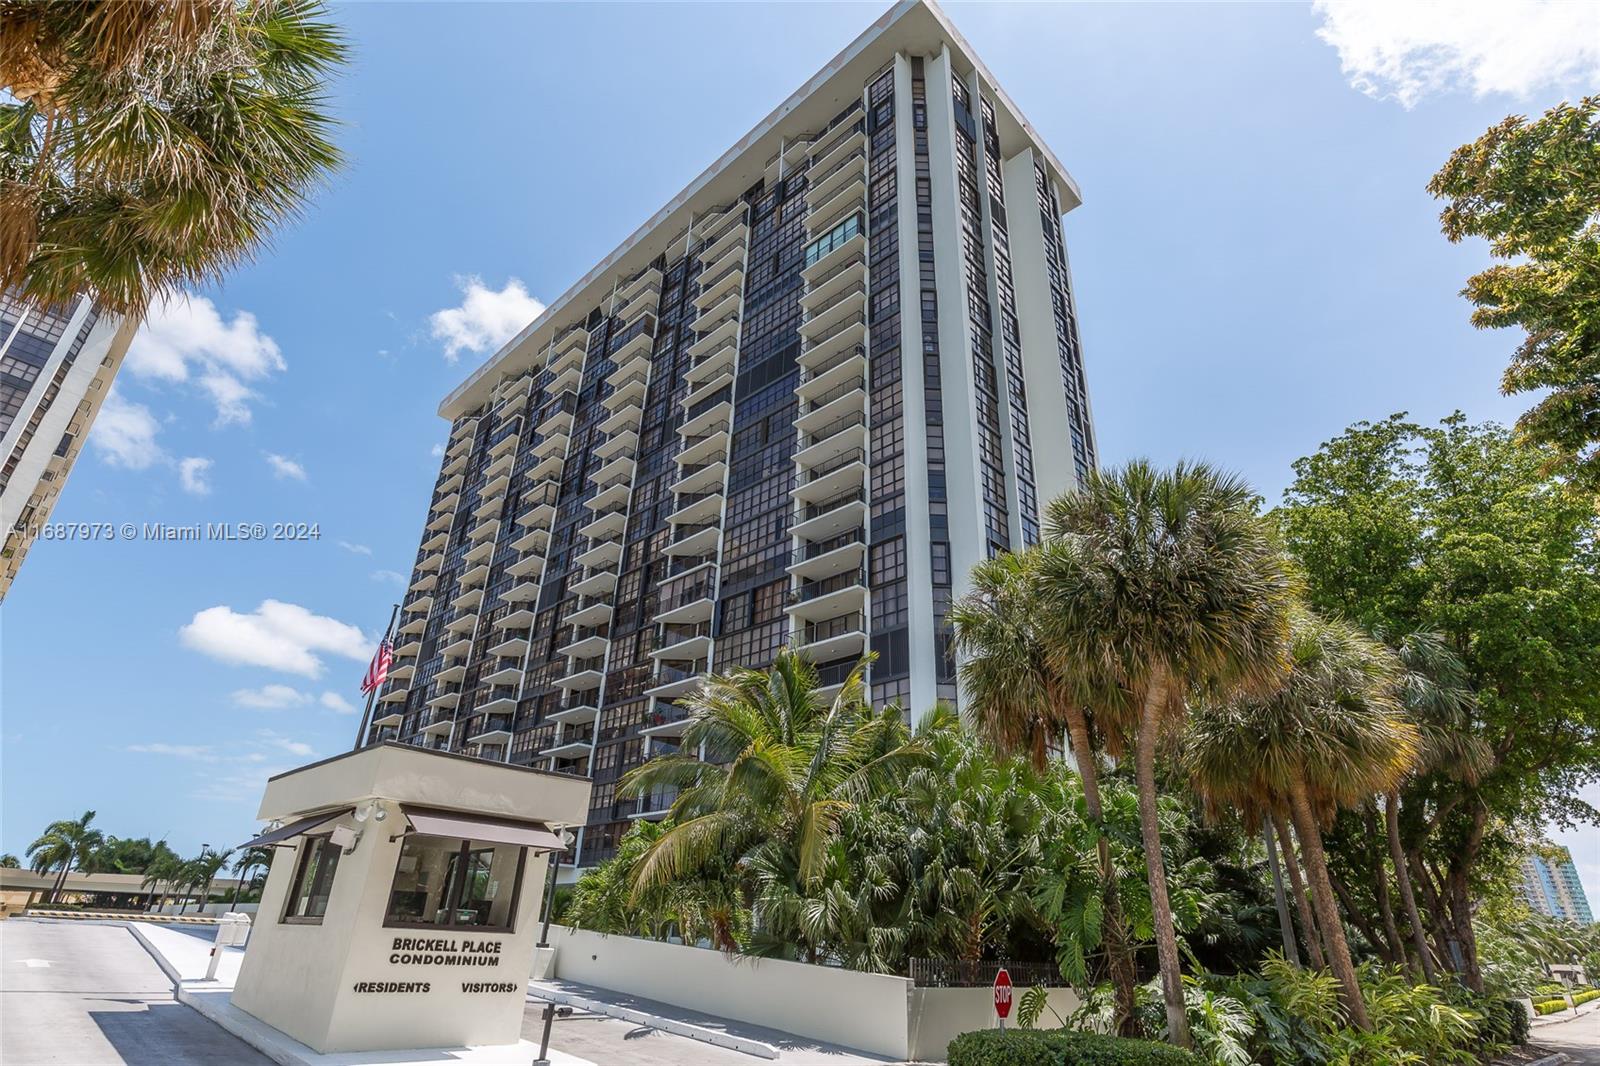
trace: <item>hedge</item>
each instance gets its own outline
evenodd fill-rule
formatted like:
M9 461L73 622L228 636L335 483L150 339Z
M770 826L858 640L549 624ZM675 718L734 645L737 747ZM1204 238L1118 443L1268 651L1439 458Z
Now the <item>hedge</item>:
M1590 989L1574 994L1572 998L1575 1005L1585 1003L1600 997L1600 989Z
M1487 1042L1514 1047L1527 1043L1530 1027L1530 1019L1520 1000L1473 997L1470 1007L1482 1015L1479 1025L1479 1033Z
M1536 1014L1542 1016L1558 1013L1568 1009L1568 1004L1565 998L1534 1001L1533 1006Z
M1164 1044L1149 1041L1119 1038L1069 1030L983 1030L962 1034L949 1044L947 1052L949 1066L1200 1066L1201 1060L1189 1052Z

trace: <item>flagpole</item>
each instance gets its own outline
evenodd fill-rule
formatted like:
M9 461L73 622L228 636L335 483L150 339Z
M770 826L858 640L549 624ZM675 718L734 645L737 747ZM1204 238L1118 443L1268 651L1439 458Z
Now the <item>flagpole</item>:
M367 734L368 724L374 705L377 691L380 686L375 685L369 692L365 708L352 750L359 750L363 745ZM380 642L380 649L383 641L390 640L400 605L396 602L392 609L391 618Z

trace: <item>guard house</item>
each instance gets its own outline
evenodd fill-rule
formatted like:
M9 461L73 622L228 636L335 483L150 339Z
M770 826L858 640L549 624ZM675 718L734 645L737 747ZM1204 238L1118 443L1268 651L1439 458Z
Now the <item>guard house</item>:
M591 785L586 779L384 742L270 778L257 815L274 826L250 843L276 849L232 999L234 1005L321 1053L518 1043L551 853L562 849L561 830L584 823Z

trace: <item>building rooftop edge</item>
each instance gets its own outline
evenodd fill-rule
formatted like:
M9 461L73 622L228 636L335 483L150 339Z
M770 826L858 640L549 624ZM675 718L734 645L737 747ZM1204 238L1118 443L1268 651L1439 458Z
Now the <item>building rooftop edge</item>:
M555 334L552 325L602 279L618 272L623 262L641 245L775 131L780 122L842 74L847 66L880 41L889 30L918 15L931 19L942 36L980 76L1006 117L1013 121L1032 147L1037 149L1060 188L1063 207L1068 211L1082 203L1081 189L968 43L933 0L899 0L790 96L551 304L538 316L490 356L440 402L438 415L452 421L486 399L487 385L514 351L548 328ZM661 253L655 252L634 266L638 269Z

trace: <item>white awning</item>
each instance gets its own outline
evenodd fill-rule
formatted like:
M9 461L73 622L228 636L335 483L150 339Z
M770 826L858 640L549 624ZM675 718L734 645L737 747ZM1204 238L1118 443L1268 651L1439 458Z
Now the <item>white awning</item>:
M421 834L464 838L468 840L524 846L541 851L566 851L562 838L544 823L497 818L474 814L402 805L402 811L414 830Z

